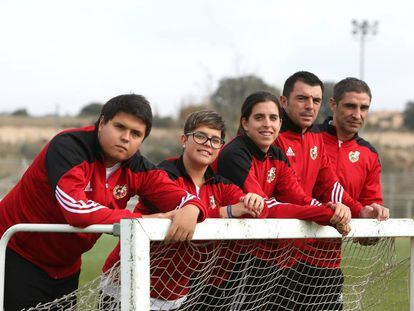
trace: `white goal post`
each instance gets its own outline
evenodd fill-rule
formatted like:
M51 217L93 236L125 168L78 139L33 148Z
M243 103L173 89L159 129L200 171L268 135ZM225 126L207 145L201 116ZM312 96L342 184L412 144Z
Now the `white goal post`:
M153 241L163 241L170 224L170 220L162 219L128 219L114 225L96 225L83 229L76 228L66 225L36 224L21 224L11 227L3 236L0 242L0 310L3 310L4 278L5 251L8 241L13 234L20 231L107 233L120 235L121 248L120 275L121 310L150 310L151 271L150 267L151 261L150 253ZM209 240L219 241L285 239L296 239L315 238L320 239L341 238L340 234L333 228L329 226L320 226L311 222L292 219L208 219L197 225L193 239L195 242ZM410 274L409 285L409 298L410 310L414 310L414 221L410 219L391 219L384 222L362 219L353 219L351 223L352 230L343 244L351 245L353 252L355 247L355 238L370 238L379 237L385 240L394 241L389 238L406 237L410 238L409 269ZM97 304L90 308L75 306L63 310L97 310ZM380 253L380 249L389 246L379 244L377 248L370 251ZM364 257L364 253L352 253L352 258ZM388 265L388 261L380 259L380 264ZM101 288L93 288L95 294L100 292ZM408 268L404 266L404 272L406 276ZM371 282L376 277L369 276ZM38 310L50 310L45 307ZM370 269L369 263L366 268ZM74 294L79 297L79 293ZM94 283L100 284L100 281Z
M13 226L6 230L0 240L0 310L3 311L4 307L4 289L5 267L6 248L9 241L14 234L18 232L45 232L68 233L103 233L114 234L114 225L92 225L86 228L77 228L69 225L63 224L35 224L21 223Z
M162 219L130 219L121 221L121 310L150 310L150 241L162 241L167 232L170 221ZM197 225L193 240L222 240L267 239L271 238L284 239L323 238L341 238L340 234L331 226L320 226L312 222L290 219L207 219L202 223ZM410 277L409 288L410 310L414 310L414 221L410 219L392 219L382 222L376 220L354 219L350 222L352 230L347 238L403 237L410 237Z

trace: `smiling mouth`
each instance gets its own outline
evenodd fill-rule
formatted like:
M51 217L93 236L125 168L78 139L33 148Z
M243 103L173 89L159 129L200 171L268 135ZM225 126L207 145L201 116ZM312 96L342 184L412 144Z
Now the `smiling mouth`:
M260 131L259 134L266 137L271 137L273 134L273 132L265 131Z
M198 152L205 154L211 155L212 153L210 151L203 149L198 149Z

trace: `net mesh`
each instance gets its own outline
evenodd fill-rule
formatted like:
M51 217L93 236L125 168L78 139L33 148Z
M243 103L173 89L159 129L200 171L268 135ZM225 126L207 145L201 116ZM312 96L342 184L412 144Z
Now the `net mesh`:
M409 265L408 254L404 256L399 250L402 239L387 238L373 239L346 239L292 240L258 240L189 242L170 244L151 242L151 310L359 310L408 310L408 277ZM120 301L120 266L119 261L106 273L83 286L73 293L55 301L34 307L28 310L121 310Z

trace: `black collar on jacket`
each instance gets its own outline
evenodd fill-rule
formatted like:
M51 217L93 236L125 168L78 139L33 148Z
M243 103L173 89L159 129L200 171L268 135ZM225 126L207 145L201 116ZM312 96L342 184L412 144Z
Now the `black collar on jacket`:
M268 152L263 152L254 142L247 134L243 134L242 133L241 138L245 143L248 149L251 153L253 155L256 157L260 160L262 160L266 158L269 152L272 147L271 145L268 151Z
M183 161L183 156L181 155L180 157L176 158L169 159L162 162L160 163L165 163L165 161L170 163L173 164L174 168L172 168L172 169L177 172L170 172L172 173L178 177L181 176L189 180L193 180L192 179L187 172ZM208 167L204 175L205 184L206 183L211 180L215 179L216 175L210 165ZM160 166L164 169L165 168L170 171L172 171L163 165ZM170 167L170 165L167 166Z
M337 133L336 128L334 125L332 125L333 118L334 117L330 116L325 119L325 120L321 125L322 130L323 130L336 137L337 137ZM351 141L353 139L358 139L359 137L358 133L357 133L352 137Z

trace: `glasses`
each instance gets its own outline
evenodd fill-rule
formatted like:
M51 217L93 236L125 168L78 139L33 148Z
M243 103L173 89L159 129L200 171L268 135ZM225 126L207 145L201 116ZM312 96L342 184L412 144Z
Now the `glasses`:
M200 145L204 145L207 141L210 141L210 144L213 149L219 149L224 145L225 141L222 139L218 137L212 136L214 137L208 137L205 133L196 131L197 132L193 132L187 133L184 135L188 136L192 135L193 139L196 143Z

